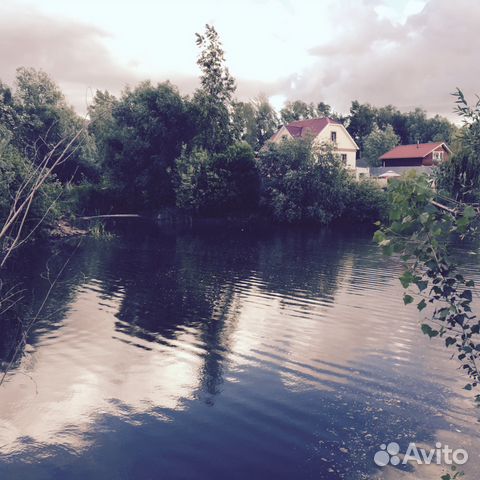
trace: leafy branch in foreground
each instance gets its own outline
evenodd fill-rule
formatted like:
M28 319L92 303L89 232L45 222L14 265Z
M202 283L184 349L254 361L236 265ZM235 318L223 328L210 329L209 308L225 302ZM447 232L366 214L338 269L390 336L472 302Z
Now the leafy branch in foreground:
M422 332L430 337L442 337L447 347L456 347L457 357L471 380L464 388L470 390L480 384L480 374L478 366L480 351L480 321L472 312L472 306L474 281L463 277L454 261L455 247L462 247L467 238L474 236L477 228L478 210L474 206L450 200L447 206L447 199L435 193L427 176L411 172L406 176L390 185L388 193L390 206L389 221L375 232L374 238L386 255L398 254L406 267L399 280L407 291L403 298L405 305L415 302L419 311L429 311L426 322L421 325Z

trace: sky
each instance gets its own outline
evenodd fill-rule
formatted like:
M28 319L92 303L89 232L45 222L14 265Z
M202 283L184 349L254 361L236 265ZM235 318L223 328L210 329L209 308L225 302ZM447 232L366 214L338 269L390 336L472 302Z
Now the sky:
M106 89L118 95L126 85L133 86L146 78L156 82L168 80L177 85L182 93L190 95L198 85L197 49L194 32L202 32L206 23L213 24L219 33L224 46L228 67L237 81L238 100L250 100L264 93L278 109L286 100L324 101L342 113L347 113L352 100L380 105L393 104L405 112L419 106L432 115L438 113L452 118L453 105L451 93L458 86L471 96L479 91L480 63L478 59L480 48L480 0L161 0L81 0L0 0L0 79L12 85L17 66L30 66L43 69L61 86L69 101L80 113L84 112L96 89Z

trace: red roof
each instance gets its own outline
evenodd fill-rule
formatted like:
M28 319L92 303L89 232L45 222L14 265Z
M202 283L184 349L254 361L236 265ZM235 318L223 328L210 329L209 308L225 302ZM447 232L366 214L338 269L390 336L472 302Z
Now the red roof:
M292 122L286 125L286 127L290 134L295 138L303 137L308 134L316 136L329 124L340 124L340 123L324 116L323 118L319 118L304 120L300 120Z
M444 145L446 150L449 150L444 142L431 142L433 143L428 143L405 145L401 145L394 148L380 157L380 160L394 159L417 158L423 158L436 149L440 146Z

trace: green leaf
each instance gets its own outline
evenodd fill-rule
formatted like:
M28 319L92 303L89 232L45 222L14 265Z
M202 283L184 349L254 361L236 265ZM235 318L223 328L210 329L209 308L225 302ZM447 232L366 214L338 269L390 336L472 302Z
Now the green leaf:
M472 300L472 291L470 290L464 290L460 296L461 298L465 298L467 300L471 302Z
M428 221L430 217L430 216L427 212L424 212L419 216L419 220L421 224L426 224Z
M403 287L404 288L408 288L411 283L413 283L414 279L414 277L411 272L407 270L399 277L401 283Z
M385 236L384 232L380 230L376 230L373 236L373 240L378 243L380 244L381 242L385 240L386 237Z
M464 217L470 220L471 219L472 219L476 216L476 212L474 208L472 206L468 205L467 205L464 210L463 213L463 217Z
M420 292L421 292L427 288L428 286L428 282L426 281L420 280L415 282L417 286L418 287Z
M475 282L472 280L468 280L470 281L467 281L465 285L468 287L473 287L475 286Z
M465 385L464 389L470 391L471 391L473 387L472 386L471 384L466 384L468 385Z
M420 312L421 311L425 308L426 308L427 304L426 305L425 299L423 299L417 304L417 308Z
M422 332L432 338L438 335L440 333L436 330L434 330L427 324L422 324L421 326Z
M414 299L411 295L405 294L403 298L404 304L405 305L411 304L414 300Z
M455 344L456 342L455 338L451 337L447 337L445 340L446 347L448 347Z

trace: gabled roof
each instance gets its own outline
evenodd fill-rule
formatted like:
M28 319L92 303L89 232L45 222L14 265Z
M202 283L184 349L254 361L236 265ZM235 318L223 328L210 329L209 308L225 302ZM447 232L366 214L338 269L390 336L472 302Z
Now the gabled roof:
M311 135L316 136L329 124L336 124L341 125L340 123L329 118L325 117L323 118L319 118L304 120L294 121L284 126L294 138L306 137L304 136Z
M415 144L405 145L401 145L394 148L380 157L380 160L396 159L415 158L424 158L440 146L442 146L449 152L451 152L449 148L445 142L433 142L429 143Z

